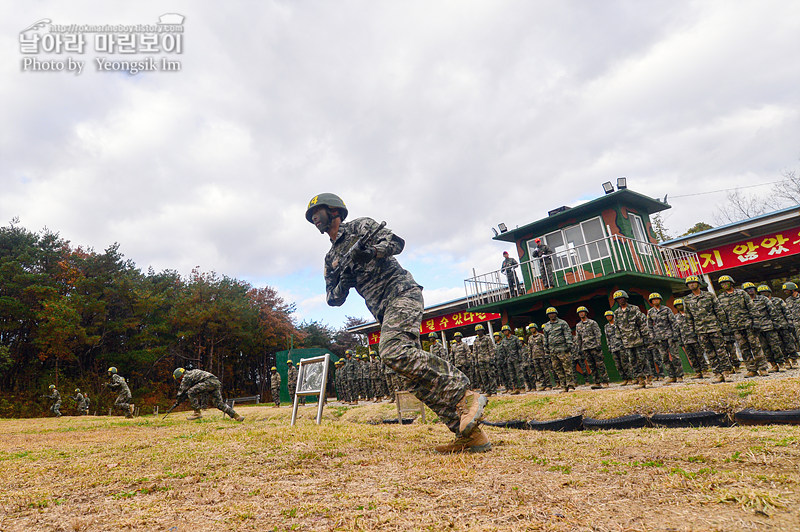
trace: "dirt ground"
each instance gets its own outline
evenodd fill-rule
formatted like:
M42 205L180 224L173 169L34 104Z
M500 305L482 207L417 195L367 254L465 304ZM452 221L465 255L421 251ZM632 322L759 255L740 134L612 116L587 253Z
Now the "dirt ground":
M800 426L777 426L688 429L638 429L621 431L558 433L486 428L494 448L487 454L440 456L431 449L452 437L442 424L370 425L359 420L392 415L391 405L367 405L351 408L328 406L321 426L314 425L315 407L304 407L298 426L289 427L290 408L237 407L246 418L242 425L221 417L220 412L208 411L202 421L186 421L183 413L174 413L165 421L149 416L132 419L101 417L71 417L0 421L0 531L17 530L383 530L800 530ZM597 392L581 391L542 402L536 394L494 398L487 415L524 418L533 408L556 414L599 402ZM794 378L781 387L764 383L753 387L725 389L708 385L709 404L723 396L744 402L774 395L780 403L798 389ZM679 401L657 395L668 391L624 390L603 391L618 394L617 403L671 406ZM695 396L683 402L698 401L704 387L685 387ZM675 386L668 394L684 395Z

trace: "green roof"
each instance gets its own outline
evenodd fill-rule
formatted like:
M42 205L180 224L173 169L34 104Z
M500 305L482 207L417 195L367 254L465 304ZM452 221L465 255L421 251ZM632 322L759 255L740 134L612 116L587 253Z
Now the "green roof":
M564 211L503 233L493 238L495 240L510 242L515 242L527 235L536 236L548 233L557 228L560 224L565 223L574 218L587 219L593 215L599 214L603 209L616 205L631 206L649 214L659 212L671 208L670 205L628 189L622 189L600 197Z

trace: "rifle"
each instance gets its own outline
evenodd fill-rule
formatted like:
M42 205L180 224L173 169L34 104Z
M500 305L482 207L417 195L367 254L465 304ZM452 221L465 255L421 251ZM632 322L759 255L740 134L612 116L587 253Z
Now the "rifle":
M168 409L166 413L163 417L162 420L166 419L166 418L185 398L185 396L181 395L179 395L176 400L174 404Z
M353 262L352 257L356 250L362 248L374 238L380 230L386 226L386 222L382 221L375 230L368 234L361 236L349 249L343 256L336 268L331 272L337 281L343 272L347 270L351 267Z

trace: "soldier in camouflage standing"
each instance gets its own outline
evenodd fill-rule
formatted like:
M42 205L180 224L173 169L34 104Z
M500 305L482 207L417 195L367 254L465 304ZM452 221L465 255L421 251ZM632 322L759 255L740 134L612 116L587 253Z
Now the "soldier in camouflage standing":
M335 392L337 397L337 401L343 403L345 402L343 386L342 379L343 373L342 369L343 363L342 359L339 359L334 362L335 373L334 374L334 384Z
M760 370L766 369L766 364L755 328L754 321L756 310L752 300L743 290L734 288L734 279L728 275L723 275L719 279L721 290L717 296L720 304L728 319L732 335L738 344L747 369L746 378L757 376ZM737 362L733 366L738 365L738 357L732 349ZM728 349L729 355L732 350Z
M370 366L369 357L365 354L360 355L361 365L361 386L363 395L365 400L370 400L374 398L374 392L371 385Z
M431 332L428 336L430 343L429 347L429 351L431 355L436 356L444 360L449 360L444 347L440 341L439 341L437 333Z
M370 381L373 397L375 402L381 401L386 394L383 387L383 378L382 367L383 365L377 357L377 354L371 350L370 353L369 369Z
M647 313L648 324L654 343L654 348L659 351L659 358L667 368L670 379L667 383L675 383L683 380L684 375L679 348L680 330L674 314L670 308L661 304L662 300L660 293L654 292L648 296L649 301L652 306Z
M272 398L274 402L274 408L280 408L280 393L281 377L277 369L277 367L273 366L270 371L271 371L270 378L270 385Z
M320 194L311 199L306 209L306 219L330 238L331 248L325 256L325 273L327 304L340 307L345 301L351 288L355 288L364 299L369 310L381 325L380 350L383 362L404 377L411 393L432 409L455 435L453 443L436 447L437 452L485 452L492 448L488 438L479 426L487 400L484 396L470 390L468 377L446 361L431 355L422 349L419 335L424 304L421 288L408 271L403 269L394 257L404 249L405 241L370 218L360 218L346 223L348 210L342 199L333 194Z
M357 362L353 354L352 350L346 350L343 368L343 380L347 402L353 404L357 404L358 399L357 380L357 370L358 372Z
M172 408L177 406L188 397L194 413L186 418L190 420L202 418L201 405L201 399L209 399L214 406L240 423L244 418L236 413L233 408L223 401L221 391L221 383L216 376L208 372L197 369L187 371L183 368L177 368L173 373L173 378L181 383L180 385L176 401Z
M504 338L501 340L506 357L505 361L506 367L506 372L509 380L510 390L510 394L520 394L524 386L522 367L522 360L524 348L523 344L513 332L509 325L504 325L501 329Z
M652 340L647 323L646 317L637 306L628 304L628 294L623 290L617 290L612 296L618 306L613 312L616 331L628 358L631 369L631 376L636 378L640 388L646 388L647 383L646 376L646 349L652 344Z
M477 337L473 344L473 349L477 362L477 371L483 384L483 393L489 396L494 395L497 391L496 376L494 367L495 353L495 345L486 333L484 326L478 323L475 327Z
M76 404L76 409L79 416L88 414L89 407L86 399L78 387L74 391L75 395L70 397Z
M453 358L455 366L463 373L469 377L471 381L472 387L476 387L477 383L472 380L471 375L473 375L473 369L471 366L471 354L468 345L464 342L462 333L456 332L454 336L452 351Z
M699 343L708 355L711 366L716 376L714 383L725 382L725 373L731 370L729 357L724 345L723 334L729 333L730 329L727 317L716 296L708 292L701 291L699 276L690 275L685 280L687 286L692 292L684 298L684 307L688 323L694 330L698 337Z
M50 394L41 396L43 397L52 400L53 404L51 405L50 410L56 417L61 417L60 408L62 402L60 394L54 384L50 384L49 387Z
M534 360L529 339L521 336L520 339L523 345L523 361L522 365L523 375L527 391L537 391L537 385L540 381L537 371L536 363ZM525 329L531 337L532 336L530 325L530 323Z
M107 373L112 380L108 383L103 384L113 391L118 393L114 406L118 409L122 410L127 418L132 418L135 410L134 404L131 403L132 397L130 390L126 381L123 377L118 374L117 368L112 366L108 368Z
M778 311L774 306L769 299L757 293L756 285L751 282L745 282L742 287L752 299L755 310L754 323L754 327L758 333L760 342L764 356L771 366L770 372L781 372L780 366L784 363L781 341L775 324L779 321Z
M527 328L530 334L528 341L528 347L533 366L534 372L539 386L532 389L539 389L544 391L552 388L551 374L553 370L551 361L545 356L544 345L544 337L535 323L530 323Z
M566 322L558 317L558 313L556 307L550 307L545 311L549 321L543 326L543 346L545 351L551 358L554 371L564 385L563 391L575 390L576 385L573 368L573 356L574 344L571 330Z
M298 368L296 367L291 359L287 359L287 387L290 397L290 401L293 405L294 401L294 398L297 385L298 373Z
M602 335L598 323L588 317L588 309L584 306L579 306L577 312L580 320L576 325L576 346L581 358L585 359L587 363L588 372L594 376L594 382L591 389L599 389L605 387L609 387L609 379L602 350Z
M690 364L695 372L693 379L703 379L703 371L708 371L708 366L703 352L698 342L698 337L686 319L683 298L676 298L674 304L678 312L675 317L680 335L681 342Z
M797 358L797 345L795 340L793 323L791 320L791 315L784 300L778 297L773 297L770 285L763 284L758 287L758 293L764 295L773 305L777 312L778 318L775 324L781 341L782 352L784 356L785 366L788 369L794 367L793 360Z
M495 354L493 364L494 365L498 388L502 386L507 394L510 390L509 379L508 380L506 361L507 357L500 332L494 332L492 335L492 339L494 344Z
M604 330L608 347L618 372L623 381L620 385L627 386L633 382L633 378L631 374L628 357L624 355L623 347L617 331L614 325L614 315L613 311L609 310L604 313L607 322L604 326Z
M800 342L800 292L796 283L789 281L783 284L782 288L787 296L785 300L789 314L789 320L794 328L795 341Z

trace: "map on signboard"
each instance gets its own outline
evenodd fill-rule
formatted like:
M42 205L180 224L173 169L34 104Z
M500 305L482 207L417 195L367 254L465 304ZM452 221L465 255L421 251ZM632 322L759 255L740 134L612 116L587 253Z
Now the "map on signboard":
M302 378L298 383L298 392L321 392L323 376L325 363L324 359L319 361L311 363L303 363L301 366Z

